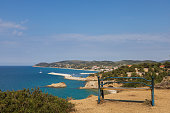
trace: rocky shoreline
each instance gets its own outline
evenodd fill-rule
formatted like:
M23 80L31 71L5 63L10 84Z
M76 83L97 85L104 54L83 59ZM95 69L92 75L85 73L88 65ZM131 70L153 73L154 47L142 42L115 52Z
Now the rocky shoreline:
M80 87L80 89L97 89L98 87L98 82L96 81L87 81L84 87Z
M52 83L51 85L47 85L46 87L59 88L64 88L68 86L63 82L59 82L61 83Z
M73 80L86 81L87 81L84 87L80 87L80 89L98 89L98 83L97 78L98 80L97 76L89 76L85 78L77 77L72 77L72 76L68 74L56 73L52 72L47 74L55 75L64 76L65 79ZM108 90L109 93L117 93L117 91L115 90Z

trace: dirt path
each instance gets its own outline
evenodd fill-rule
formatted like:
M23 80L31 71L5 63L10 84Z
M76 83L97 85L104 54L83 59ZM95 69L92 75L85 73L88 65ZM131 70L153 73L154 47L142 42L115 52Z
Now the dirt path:
M170 113L170 90L166 90L168 89L164 90L155 90L155 106L153 107L148 105L144 103L128 102L110 101L105 101L101 104L97 104L97 96L93 96L85 99L79 100L71 100L72 103L75 103L76 107L76 113ZM124 91L116 94L113 94L105 95L105 99L113 99L130 100L134 100L145 101L145 99L151 100L150 93L150 91Z

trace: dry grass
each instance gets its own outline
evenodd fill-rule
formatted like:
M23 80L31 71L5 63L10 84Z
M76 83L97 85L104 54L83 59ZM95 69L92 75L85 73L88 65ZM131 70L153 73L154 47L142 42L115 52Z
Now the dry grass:
M170 113L170 90L166 89L164 90L156 89L155 92L155 105L153 108L150 104L150 102L151 96L150 91L123 91L119 93L115 94L111 94L105 95L105 99L109 99L126 100L130 100L145 101L144 103L130 102L111 101L105 101L101 103L103 104L97 104L97 96L92 96L88 98L80 100L71 100L72 103L75 103L76 107L76 113Z

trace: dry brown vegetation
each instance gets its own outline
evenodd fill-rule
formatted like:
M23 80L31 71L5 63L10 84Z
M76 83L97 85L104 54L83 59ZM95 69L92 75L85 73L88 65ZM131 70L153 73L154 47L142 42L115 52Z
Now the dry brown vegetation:
M111 94L105 95L105 98L107 99L111 99L130 100L134 100L145 101L144 103L130 102L111 101L103 101L102 104L97 104L97 96L93 96L85 99L79 100L71 100L72 103L75 103L76 113L170 113L170 90L168 89L156 89L155 92L155 106L153 107L150 105L148 99L149 101L151 97L150 91L123 91L119 93L115 94ZM146 101L144 100L147 99Z

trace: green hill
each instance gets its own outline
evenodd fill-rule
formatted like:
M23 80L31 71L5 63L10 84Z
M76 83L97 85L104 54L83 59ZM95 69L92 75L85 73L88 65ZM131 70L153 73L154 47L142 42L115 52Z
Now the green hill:
M36 64L35 66L51 67L67 68L71 67L72 68L78 68L78 69L86 67L86 68L91 69L93 65L94 66L111 66L115 67L113 66L125 65L129 65L143 63L156 63L156 61L146 60L142 61L138 60L125 60L113 62L114 61L89 61L73 60L64 60L66 61L62 61L50 63L46 63L44 62Z

